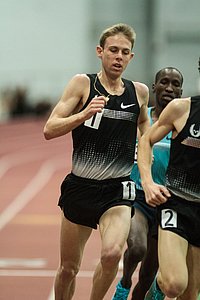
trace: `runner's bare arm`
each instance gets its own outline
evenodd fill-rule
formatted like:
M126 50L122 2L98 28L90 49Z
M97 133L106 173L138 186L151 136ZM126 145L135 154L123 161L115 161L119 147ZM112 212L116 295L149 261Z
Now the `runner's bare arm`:
M150 126L150 121L148 117L148 109L149 95L149 91L148 87L144 84L139 82L134 82L135 87L138 100L140 107L140 114L138 120L138 136L141 136Z
M138 151L138 165L142 181L142 185L145 193L146 200L150 205L155 206L160 204L166 201L170 195L169 191L164 186L154 183L151 173L152 155L152 148L155 143L159 141L171 131L175 134L177 134L177 128L181 122L183 113L182 112L182 103L177 99L168 104L168 105L163 111L160 116L157 122L154 123L141 138L139 142Z
M66 134L78 126L97 112L101 112L105 104L105 97L101 96L94 98L90 103L84 110L80 111L87 99L89 94L90 84L89 78L84 74L76 74L70 81L66 87L59 101L53 110L44 128L44 135L46 139L50 139L58 137Z

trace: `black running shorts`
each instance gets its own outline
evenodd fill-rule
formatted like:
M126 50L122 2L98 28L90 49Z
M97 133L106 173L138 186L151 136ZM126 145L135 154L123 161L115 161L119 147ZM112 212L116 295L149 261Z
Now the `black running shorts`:
M135 197L135 184L129 177L103 180L99 180L87 179L76 176L72 174L67 175L61 185L61 193L58 204L63 211L66 218L72 222L78 224L91 227L97 230L97 224L99 224L99 220L105 211L112 207L120 205L124 205L132 207L132 203ZM132 216L134 212L134 208L132 208Z
M162 229L171 231L177 234L187 240L191 244L197 247L200 247L200 204L192 201L188 201L181 198L172 194L168 201L161 205L157 206L158 218L159 223Z

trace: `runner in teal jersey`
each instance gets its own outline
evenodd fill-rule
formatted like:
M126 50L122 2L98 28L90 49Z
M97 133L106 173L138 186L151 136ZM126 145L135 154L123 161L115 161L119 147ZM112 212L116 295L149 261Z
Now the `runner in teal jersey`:
M141 267L139 273L139 279L133 291L131 300L143 300L145 295L151 284L158 269L157 252L157 240L151 236L157 233L157 226L156 222L155 209L146 203L144 193L142 189L140 177L137 164L135 163L132 170L131 177L134 181L136 185L136 198L134 202L135 214L132 219L130 233L127 241L128 247L125 252L123 263L123 278L119 281L113 300L123 300L127 299L132 283L132 276L139 262L142 261ZM168 67L157 72L153 86L153 92L155 95L155 106L148 109L149 117L152 125L158 118L160 114L167 104L176 97L180 97L182 93L183 76L177 68ZM168 163L170 143L171 134L163 138L163 140L156 144L154 148L154 160L152 166L152 173L155 181L160 184L164 184L165 178L165 174ZM136 150L135 159L137 163L137 151Z

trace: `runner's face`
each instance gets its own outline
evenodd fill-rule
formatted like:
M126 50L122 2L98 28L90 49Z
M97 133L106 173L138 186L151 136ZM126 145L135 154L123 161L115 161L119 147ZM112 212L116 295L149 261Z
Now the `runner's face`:
M102 62L102 66L106 73L111 75L111 77L117 77L121 76L121 75L126 68L133 56L133 54L131 51L131 42L122 34L116 34L118 35L111 36L106 39L105 44L103 48L99 46L97 48L97 54L99 58L101 58Z
M175 98L180 98L182 94L182 78L179 72L176 70L164 69L159 76L158 80L153 86L153 92L155 93L156 99L156 106L158 106L163 109L167 104Z

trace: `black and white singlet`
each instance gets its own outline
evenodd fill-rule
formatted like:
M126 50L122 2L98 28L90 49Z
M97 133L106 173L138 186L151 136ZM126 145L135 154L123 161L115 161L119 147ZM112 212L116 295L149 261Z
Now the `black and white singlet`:
M176 195L186 200L200 202L200 96L191 97L191 104L189 116L185 125L177 137L171 140L170 158L166 176L166 185L170 191Z
M73 144L72 173L79 177L101 180L129 176L133 165L137 130L137 123L140 109L134 85L130 80L122 79L125 87L123 94L119 96L110 94L108 102L101 113L97 113L72 131ZM107 97L108 93L101 84L96 74L86 74L90 79L90 94L82 110L86 107L95 96L100 96L93 86L96 78L96 89Z

